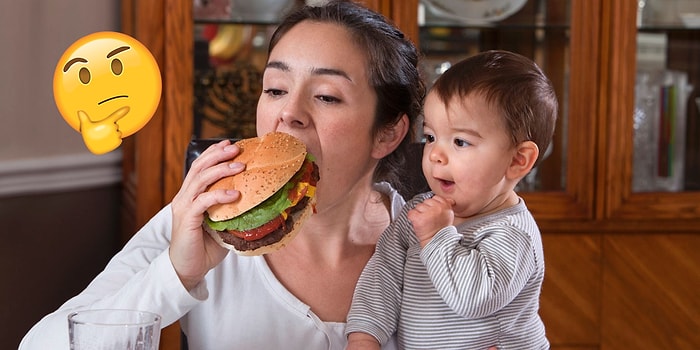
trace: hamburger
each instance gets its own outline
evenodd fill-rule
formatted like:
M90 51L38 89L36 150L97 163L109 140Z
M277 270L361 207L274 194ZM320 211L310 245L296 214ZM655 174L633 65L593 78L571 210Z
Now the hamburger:
M240 149L240 153L232 160L246 164L246 168L243 172L221 179L210 186L207 191L223 189L234 189L240 192L240 198L232 203L218 204L210 207L205 214L203 228L222 246L244 256L260 255L276 251L284 246L295 237L303 223L315 209L315 194L316 184L319 179L319 172L312 155L308 154L305 144L298 139L288 134L280 132L272 132L260 137L239 140L235 143Z

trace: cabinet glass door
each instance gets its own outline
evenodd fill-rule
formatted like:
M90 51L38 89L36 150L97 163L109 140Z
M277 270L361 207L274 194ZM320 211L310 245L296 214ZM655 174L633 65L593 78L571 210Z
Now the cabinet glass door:
M255 136L255 117L257 102L261 93L262 72L266 61L269 39L282 14L304 3L296 0L249 1L244 0L194 0L193 5L194 29L194 112L193 138L246 138Z
M697 230L700 214L699 168L700 134L696 87L700 82L700 26L683 20L685 10L681 10L682 6L693 6L700 12L700 3L693 1L628 0L606 3L605 11L609 13L610 34L607 41L607 80L599 89L610 89L606 113L609 117L602 125L609 131L604 140L605 189L604 216L622 223L620 228L640 230L648 229L650 220L663 224L664 229L670 231Z
M569 1L517 0L501 1L458 1L422 0L419 5L419 38L421 50L425 56L423 68L429 84L451 65L464 58L479 52L494 49L501 49L519 53L532 59L539 65L554 84L560 103L559 118L554 140L548 149L544 150L545 160L527 176L519 185L518 192L551 191L562 191L566 186L567 147L568 103L570 68L569 54L570 10Z
M700 81L700 1L668 1L648 0L638 2L637 69L635 89L633 175L632 192L676 192L700 190L700 96L697 91Z
M595 149L598 109L597 77L600 68L598 59L600 38L598 26L601 6L599 2L584 0L533 0L465 1L420 0L418 7L419 43L425 57L423 69L431 81L454 62L483 50L500 49L517 52L534 60L552 81L559 99L559 117L552 146L545 151L546 158L519 186L518 191L537 218L543 225L548 219L569 221L594 218L595 198L596 158Z

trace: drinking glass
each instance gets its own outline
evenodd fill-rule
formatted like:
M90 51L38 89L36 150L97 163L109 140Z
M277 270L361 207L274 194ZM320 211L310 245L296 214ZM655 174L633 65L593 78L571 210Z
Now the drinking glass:
M71 313L68 317L70 349L76 350L157 350L159 345L161 316L153 313L135 310L88 310Z

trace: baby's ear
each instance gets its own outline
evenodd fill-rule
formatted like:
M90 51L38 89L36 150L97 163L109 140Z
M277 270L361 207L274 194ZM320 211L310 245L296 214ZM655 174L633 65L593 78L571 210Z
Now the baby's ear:
M525 141L517 145L510 165L507 172L507 178L519 180L528 174L534 166L539 154L538 146L533 141Z

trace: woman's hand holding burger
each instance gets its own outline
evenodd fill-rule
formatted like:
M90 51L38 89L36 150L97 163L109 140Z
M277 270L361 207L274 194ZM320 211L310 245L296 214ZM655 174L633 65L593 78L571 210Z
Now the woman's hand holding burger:
M169 251L171 261L183 285L189 290L195 287L203 278L207 272L221 262L229 251L222 247L209 235L203 232L202 225L205 211L213 205L232 202L238 199L240 194L235 190L206 191L209 186L222 178L240 173L244 170L245 164L229 161L238 155L239 149L236 145L232 145L227 139L210 147L201 154L192 164L189 171L186 175L180 190L173 199L171 206L173 214L172 235Z
M171 244L169 253L173 265L183 285L189 290L195 287L209 270L219 264L230 250L240 255L250 256L267 254L281 249L296 236L304 222L315 212L315 199L316 185L319 179L319 170L314 157L307 152L305 144L298 138L284 132L272 132L262 136L240 140L233 145L228 141L223 141L208 148L193 162L180 190L172 202L173 222Z

